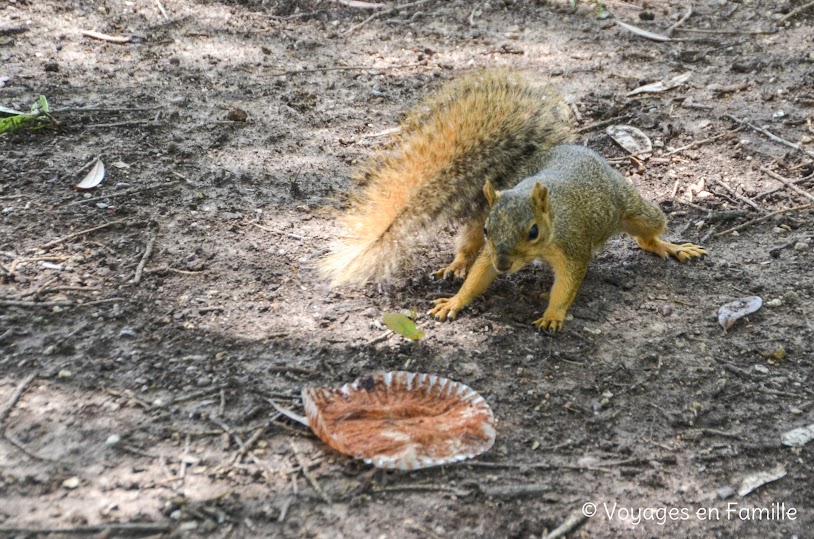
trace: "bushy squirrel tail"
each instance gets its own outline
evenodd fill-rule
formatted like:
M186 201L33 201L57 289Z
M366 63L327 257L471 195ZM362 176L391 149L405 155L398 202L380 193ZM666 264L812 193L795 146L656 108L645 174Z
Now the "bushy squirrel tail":
M387 150L379 152L361 174L362 188L352 195L350 210L341 218L348 234L337 240L330 254L321 261L321 272L335 286L383 280L410 266L411 256L429 235L451 221L476 217L486 210L482 186L488 179L499 189L512 186L526 175L530 174L550 147L569 140L569 109L557 92L548 86L531 84L519 75L503 71L481 71L447 84L424 100L402 123L401 130Z

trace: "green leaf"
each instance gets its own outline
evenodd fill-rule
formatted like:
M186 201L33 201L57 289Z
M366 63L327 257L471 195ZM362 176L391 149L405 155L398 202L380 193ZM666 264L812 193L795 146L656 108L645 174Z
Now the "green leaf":
M47 122L48 118L42 117L50 111L49 105L45 96L41 95L32 105L30 114L19 113L16 115L4 118L0 118L0 134L20 128L29 123L35 123L31 128L36 129L45 125L41 122ZM6 114L16 112L11 109L0 107L0 112Z
M383 316L383 322L392 331L410 340L419 340L425 335L424 331L418 328L414 322L406 315L399 313L385 313Z

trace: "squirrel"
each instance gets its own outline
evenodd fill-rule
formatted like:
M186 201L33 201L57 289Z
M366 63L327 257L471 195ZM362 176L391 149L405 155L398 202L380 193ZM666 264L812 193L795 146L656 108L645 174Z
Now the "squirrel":
M374 156L361 175L363 186L353 195L351 205L343 219L349 235L339 238L331 251L321 262L321 272L335 286L385 280L409 264L418 246L440 227L452 223L461 224L453 262L433 274L436 278L466 278L454 297L437 299L428 314L442 321L455 318L462 309L485 291L500 273L515 273L534 260L543 260L553 269L554 281L544 315L532 323L538 328L554 332L562 328L568 310L581 285L594 252L613 234L622 231L632 236L643 250L682 262L707 254L702 247L689 243L678 245L659 239L666 227L666 217L656 204L646 200L596 152L571 142L570 111L562 96L548 84L534 84L516 73L483 70L447 84L407 115L392 145Z

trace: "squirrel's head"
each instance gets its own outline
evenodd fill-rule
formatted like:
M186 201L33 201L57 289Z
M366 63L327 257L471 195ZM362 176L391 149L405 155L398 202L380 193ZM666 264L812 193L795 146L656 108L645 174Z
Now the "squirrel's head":
M510 190L501 192L495 190L491 183L487 180L483 190L490 206L484 229L488 248L493 265L500 272L514 273L535 259L539 258L541 249L549 243L551 238L551 216L549 211L548 190L545 186L538 182L534 185L530 195L517 193Z

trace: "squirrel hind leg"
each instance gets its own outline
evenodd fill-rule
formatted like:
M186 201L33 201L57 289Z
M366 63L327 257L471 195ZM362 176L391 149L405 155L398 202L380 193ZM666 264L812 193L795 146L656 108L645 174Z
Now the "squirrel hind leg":
M433 273L433 277L437 280L446 279L452 276L459 279L464 279L484 246L485 242L483 231L484 219L478 219L464 224L456 240L456 254L452 263L445 267Z
M692 259L705 256L706 252L703 247L690 243L677 244L665 241L659 238L666 226L666 220L660 210L653 208L658 212L658 216L651 212L622 219L621 229L631 235L642 249L655 254L665 260L671 256L682 263Z

